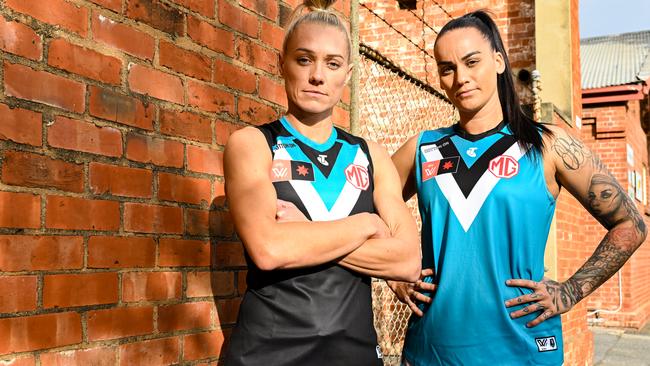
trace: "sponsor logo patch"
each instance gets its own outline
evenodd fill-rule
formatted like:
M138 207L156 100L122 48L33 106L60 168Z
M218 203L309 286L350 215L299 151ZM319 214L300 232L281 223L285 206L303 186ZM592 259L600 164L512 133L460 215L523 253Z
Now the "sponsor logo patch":
M379 359L383 359L383 354L379 345L377 345L376 348L377 358Z
M454 157L444 158L439 160L428 162L423 163L421 171L422 177L423 182L428 180L438 175L448 173L456 173L459 163L460 157L456 156Z
M467 155L473 158L474 157L476 157L476 153L477 147L470 147L466 152Z
M490 172L499 178L510 178L518 174L519 169L519 165L518 161L514 158L510 156L506 155L502 155L492 159L489 163L488 168Z
M549 336L551 337L547 337L535 338L535 342L537 346L539 352L544 352L557 350L558 348L555 336Z
M345 170L346 180L352 185L356 188L364 191L368 189L370 182L370 178L368 172L366 168L362 166L354 164L350 164Z
M327 155L321 155L323 154L319 155L318 155L317 159L319 163L323 165L324 166L329 166L329 164L326 159L327 159Z
M277 143L277 144L272 146L272 151L274 152L280 149L295 148L297 145L293 143Z
M275 182L293 180L297 180L314 181L314 175L312 163L299 161L285 160L274 160L272 164L270 173L271 181Z

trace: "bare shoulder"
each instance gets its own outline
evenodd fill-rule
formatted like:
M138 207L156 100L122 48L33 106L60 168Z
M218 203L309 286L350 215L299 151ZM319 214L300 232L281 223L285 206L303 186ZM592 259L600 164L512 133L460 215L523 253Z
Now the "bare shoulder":
M229 148L235 148L244 147L248 145L256 145L260 143L265 142L265 138L263 134L260 130L256 128L251 126L247 126L232 133L228 140L226 147Z

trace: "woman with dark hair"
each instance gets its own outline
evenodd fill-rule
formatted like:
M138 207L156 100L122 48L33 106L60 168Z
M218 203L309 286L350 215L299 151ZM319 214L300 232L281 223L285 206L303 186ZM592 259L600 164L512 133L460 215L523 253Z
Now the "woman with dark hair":
M281 53L280 65L288 101L288 112L277 121L236 131L229 139L224 154L226 193L236 230L244 245L248 267L247 288L239 312L238 323L232 334L224 363L229 366L332 365L381 366L381 357L373 325L370 276L415 281L421 271L416 225L400 195L400 179L385 148L334 127L331 110L339 101L352 70L349 34L344 22L329 8L334 0L307 0L296 9L287 29Z
M564 362L560 314L565 313L614 274L645 239L646 227L634 204L596 156L578 140L559 127L537 124L521 111L511 75L510 65L497 27L486 11L476 11L448 22L440 31L434 47L441 87L459 111L459 122L450 127L423 132L409 140L393 157L402 181L404 200L417 193L422 221L423 272L416 283L388 282L399 298L410 306L414 313L408 328L403 352L405 364L415 366L445 365L560 365ZM544 250L560 187L566 188L609 231L592 255L576 273L563 283L544 277Z

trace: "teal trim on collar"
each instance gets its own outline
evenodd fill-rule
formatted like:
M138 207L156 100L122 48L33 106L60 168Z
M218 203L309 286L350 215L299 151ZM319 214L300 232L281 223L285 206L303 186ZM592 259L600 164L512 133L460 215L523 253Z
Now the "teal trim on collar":
M332 127L332 131L329 137L325 142L320 144L315 142L302 134L292 126L285 116L280 117L280 121L286 130L299 140L310 147L316 150L320 151L324 151L328 150L333 146L336 141L337 137L337 132L336 128Z

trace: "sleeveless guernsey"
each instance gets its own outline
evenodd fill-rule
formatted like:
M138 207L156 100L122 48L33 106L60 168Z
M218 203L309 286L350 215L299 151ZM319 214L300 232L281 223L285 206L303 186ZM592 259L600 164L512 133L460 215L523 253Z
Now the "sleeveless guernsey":
M544 251L556 202L546 187L541 156L517 144L507 125L502 124L480 135L470 135L456 126L423 132L419 137L416 153L416 181L422 225L423 268L434 268L435 274L431 280L438 285L431 305L423 307L424 317L413 316L408 327L403 356L413 366L448 365L497 365L501 366L544 365L561 365L563 361L561 318L556 316L533 328L527 328L525 324L540 315L539 311L518 319L511 319L509 313L522 307L505 308L505 301L530 292L530 290L506 286L505 281L510 278L540 281L544 274Z
M247 281L248 288L241 304L237 325L232 334L225 364L229 366L280 366L285 365L378 366L382 364L373 323L370 278L346 269L334 263L328 263L315 267L291 270L261 271L246 255L248 270ZM273 159L270 175L279 199L294 203L310 221L329 221L364 212L374 212L373 193L373 168L366 141L333 127L331 137L322 144L317 144L301 134L284 118L259 127L266 137Z

